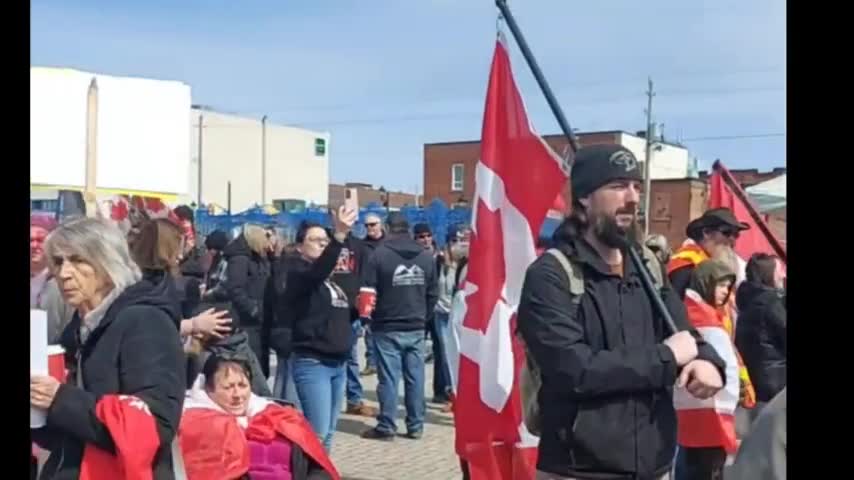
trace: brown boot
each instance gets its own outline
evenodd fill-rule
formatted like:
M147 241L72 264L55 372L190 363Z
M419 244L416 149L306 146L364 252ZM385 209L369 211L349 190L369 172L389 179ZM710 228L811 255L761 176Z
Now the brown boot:
M377 416L378 412L376 408L366 405L363 401L358 404L348 404L345 412L351 415L355 415L373 418Z

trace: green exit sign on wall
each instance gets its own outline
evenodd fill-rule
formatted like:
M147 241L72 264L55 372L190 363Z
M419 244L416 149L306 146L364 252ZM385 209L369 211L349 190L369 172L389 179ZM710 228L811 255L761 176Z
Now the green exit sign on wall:
M316 138L315 141L315 155L318 156L325 156L326 154L326 140L322 138Z

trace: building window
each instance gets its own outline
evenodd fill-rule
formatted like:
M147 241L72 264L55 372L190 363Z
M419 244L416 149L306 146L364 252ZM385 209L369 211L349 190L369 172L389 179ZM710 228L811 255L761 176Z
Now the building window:
M464 179L464 164L453 164L451 170L451 190L456 192L457 191L463 191Z

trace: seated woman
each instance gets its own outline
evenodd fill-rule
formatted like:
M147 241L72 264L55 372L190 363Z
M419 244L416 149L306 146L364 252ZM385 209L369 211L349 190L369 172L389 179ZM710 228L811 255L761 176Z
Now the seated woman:
M184 411L179 430L179 441L188 480L339 480L339 475L311 427L302 415L292 407L282 406L251 393L251 370L246 361L240 358L228 358L212 355L205 363L202 373L185 399Z

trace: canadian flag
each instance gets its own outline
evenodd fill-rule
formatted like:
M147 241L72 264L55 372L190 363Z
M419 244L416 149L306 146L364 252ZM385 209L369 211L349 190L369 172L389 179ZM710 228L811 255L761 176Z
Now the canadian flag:
M139 397L120 395L105 395L96 403L95 415L104 424L113 440L116 450L115 454L106 451L93 444L87 444L84 450L80 472L80 480L102 480L112 479L139 480L153 480L153 464L161 444L161 440L157 430L157 425L147 404Z
M476 166L472 225L473 229L466 282L462 287L465 308L460 336L460 353L458 397L455 403L456 435L456 450L459 456L468 462L472 480L521 479L534 479L537 440L523 427L518 382L525 351L515 336L516 313L526 269L536 258L535 242L546 214L568 178L566 164L535 132L527 117L525 107L514 80L507 50L501 37L496 43L489 80L482 133L481 157Z

